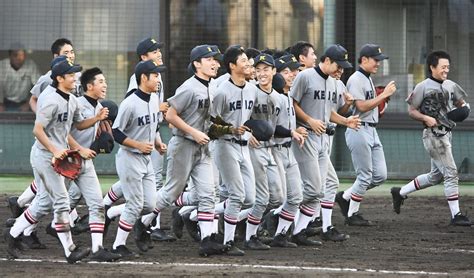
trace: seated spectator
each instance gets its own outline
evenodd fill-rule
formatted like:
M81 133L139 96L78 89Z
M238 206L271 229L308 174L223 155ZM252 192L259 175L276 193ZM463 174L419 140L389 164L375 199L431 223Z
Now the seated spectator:
M9 54L9 58L0 61L0 111L29 111L29 106L30 90L40 75L40 73L36 65L33 61L26 58L26 52L24 48L21 44L13 44L8 52Z

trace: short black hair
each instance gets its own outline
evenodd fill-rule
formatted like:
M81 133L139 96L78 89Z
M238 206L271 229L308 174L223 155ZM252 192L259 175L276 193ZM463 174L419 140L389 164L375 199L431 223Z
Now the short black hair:
M228 73L231 74L230 63L237 64L237 61L239 57L243 54L245 54L244 48L238 45L234 45L229 47L228 47L224 53L224 65Z
M92 84L95 80L96 76L104 73L97 67L93 67L95 68L88 69L83 72L80 78L81 85L85 92L86 90L87 92L87 84Z
M138 87L141 83L141 76L134 76L136 77L137 85ZM152 73L142 73L148 78L146 79L150 79L150 74Z
M65 38L60 38L53 42L52 46L51 47L51 51L53 55L55 54L59 55L62 47L67 44L73 46L72 42L69 40Z
M426 61L427 69L430 75L432 74L431 68L430 67L432 66L436 68L439 62L439 59L447 59L450 63L450 56L447 52L440 50L436 51L434 51L429 54L428 55Z
M248 48L244 51L248 58L249 59L254 58L260 54L261 52L261 51L255 48L250 47Z
M277 59L283 56L290 54L290 53L284 50L275 50L273 54L273 58L276 59Z
M297 60L299 61L299 55L303 55L304 56L308 55L309 49L309 48L313 48L314 50L314 46L310 43L305 41L299 41L293 45L290 49L290 53L294 55Z

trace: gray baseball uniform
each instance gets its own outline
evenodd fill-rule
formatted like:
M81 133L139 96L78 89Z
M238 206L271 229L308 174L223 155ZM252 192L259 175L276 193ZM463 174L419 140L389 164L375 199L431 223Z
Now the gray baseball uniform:
M365 194L367 188L380 185L387 179L387 171L383 147L378 135L376 128L378 121L378 105L373 109L366 112L361 112L354 105L353 115L358 115L363 124L359 130L347 129L345 133L346 143L351 153L353 163L357 177L352 187L351 199L356 202L360 202ZM360 100L368 100L376 97L375 89L370 74L359 68L359 70L352 74L347 83L348 92L353 96L355 101Z
M250 156L255 175L255 187L256 191L255 202L248 215L248 223L255 225L259 225L264 212L269 204L274 208L278 207L283 203L284 199L280 174L279 170L272 153L271 146L275 144L271 141L261 142L257 148L250 147ZM256 96L256 101L251 119L267 121L275 131L278 114L281 110L279 97L277 92L273 88L270 94L258 88Z
M334 205L335 196L337 192L339 185L339 180L337 174L331 161L329 160L327 176L324 186L323 193L324 191L324 196L321 200L321 207L323 208L332 209ZM345 103L343 93L347 91L347 88L341 80L337 80L335 96L332 97L333 110L338 111ZM329 153L329 157L331 154L334 136L329 136L329 145L328 149Z
M150 155L142 154L136 149L120 144L120 148L116 155L116 166L126 203L124 210L120 217L119 226L122 230L130 232L135 222L142 213L148 213L154 211L156 200L155 178ZM121 138L114 136L117 142L121 143L126 137L141 142L149 142L154 144L159 117L159 100L156 94L146 94L138 89L121 103L116 119L113 125L114 135L121 132Z
M174 136L171 139L168 146L167 165L167 175L166 182L163 188L158 191L157 209L161 210L171 205L183 191L189 179L192 180L194 190L193 191L197 196L193 200L198 199L198 221L213 221L214 217L214 186L211 175L212 171L211 160L209 150L207 145L200 145L196 143L191 135L185 133L177 128L173 128L172 132ZM168 100L170 106L174 108L180 118L190 126L207 134L210 124L209 110L210 104L208 82L197 77L193 76L184 82L176 91L175 95ZM195 205L184 200L183 205Z
M272 151L280 172L282 185L286 193L286 198L279 216L288 221L293 222L294 219L299 206L303 199L302 190L302 183L299 168L291 147L292 142L292 138L286 137L288 138L274 138L275 145L273 146ZM293 99L288 96L283 94L279 94L281 111L278 116L277 120L277 124L292 130L296 129L296 117L293 103Z
M297 121L297 125L306 127L309 131L308 137L302 148L293 144L292 148L299 167L304 188L303 191L303 200L300 206L300 212L308 217L312 217L315 212L319 199L323 197L322 184L326 180L329 157L328 153L329 139L327 134L318 135L310 129L307 124ZM317 67L304 70L297 75L289 95L297 102L305 113L312 118L320 120L328 125L332 109L332 98L336 90L336 84L335 79L325 74Z
M224 183L229 193L223 219L229 224L234 226L237 222L237 217L243 205L252 206L255 200L255 175L251 164L249 150L245 137L231 134L227 134L218 139L215 144L215 160ZM247 82L243 87L237 86L229 79L219 85L211 107L211 116L214 117L220 116L224 121L235 127L241 126L251 117L256 100L256 96L258 89L253 85Z
M448 201L458 200L459 196L458 179L459 181L457 169L452 152L452 134L449 128L443 128L443 126L451 127L456 124L446 118L446 113L454 108L454 103L460 100L464 100L467 96L465 92L461 87L451 80L447 80L441 83L431 78L428 78L417 84L413 92L407 99L406 103L419 110L424 100L438 94L442 94L445 101L441 114L444 116L437 119L439 127L431 128L426 127L423 131L423 144L431 159L431 172L420 175L414 180L415 189L420 190L438 184L444 179L445 195Z

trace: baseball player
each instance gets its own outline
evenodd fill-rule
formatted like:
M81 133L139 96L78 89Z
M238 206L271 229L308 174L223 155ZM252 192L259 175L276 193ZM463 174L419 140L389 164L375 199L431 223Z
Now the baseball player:
M304 41L299 41L293 45L290 49L290 53L293 54L300 64L300 70L303 70L308 68L312 68L316 66L317 58L316 54L315 53L314 47L311 43Z
M280 175L277 165L271 151L272 142L266 141L259 142L253 135L250 139L250 155L252 164L255 174L255 186L256 190L255 203L249 210L247 216L247 227L244 248L254 250L269 250L270 246L262 243L257 237L257 231L264 213L272 198L272 207L279 207L283 202L284 198ZM252 116L252 119L267 121L275 132L277 117L281 110L280 103L277 92L273 90L272 85L273 76L276 72L273 56L263 53L255 57L254 67L256 70L256 75L258 82L258 90L256 96L256 102Z
M238 221L238 215L243 205L252 206L255 199L255 178L253 169L251 164L248 143L250 136L250 130L243 125L251 116L256 100L257 88L246 81L245 77L250 74L251 66L243 48L239 46L231 46L224 52L224 64L230 74L230 78L218 87L211 106L211 115L215 123L228 125L227 133L219 137L215 144L215 160L229 195L226 201L219 203L216 207L216 213L224 213L224 244L229 245L228 255L237 256L242 256L246 253L235 246L234 239L236 225Z
M124 210L120 217L119 225L112 252L118 253L125 257L133 257L137 256L126 247L126 240L136 221L142 213L148 213L154 211L156 200L156 191L155 178L151 162L150 153L154 147L161 152L165 151L166 147L156 135L159 118L159 99L155 93L158 89L159 79L158 74L164 70L164 66L160 66L152 60L139 62L134 70L137 81L138 89L121 103L118 113L112 128L115 141L121 145L116 155L116 166L123 192L126 201ZM136 241L140 240L142 235L136 234Z
M158 65L163 65L161 47L164 45L152 38L146 38L139 42L136 51L138 57L140 61L146 61L150 60L155 61ZM151 154L152 163L155 175L156 187L157 192L163 185L162 179L163 161L163 156L159 154L156 150L153 150ZM108 193L104 197L104 203L107 209L110 206L123 196L120 182L113 184ZM160 214L156 219L156 224L151 229L151 238L158 241L173 241L177 239L170 235L169 235L160 228ZM167 112L168 106L167 102L164 102L164 91L163 82L161 78L161 74L159 74L159 84L157 94L160 101L160 123L163 119L163 114ZM135 73L130 78L129 85L127 91L126 98L138 88ZM107 222L116 217L123 211L123 206L112 208L112 211L107 210L106 212L110 217ZM156 136L160 136L158 132Z
M54 222L57 235L63 247L65 256L69 264L73 263L87 256L90 252L89 248L82 249L74 245L69 227L69 200L64 178L55 172L50 164L52 160L65 158L68 147L67 139L73 122L76 128L83 129L90 127L106 116L106 111L95 117L84 120L80 112L79 104L71 92L75 87L75 73L82 69L79 65L75 65L68 61L62 61L52 68L53 87L57 89L44 91L38 100L38 107L34 129L36 140L31 152L31 162L36 178L40 179L39 196L25 212L18 218L13 226L8 232L7 237L8 247L7 251L14 258L18 258L18 237L25 228L38 222L39 218L49 211L49 205L45 208L42 201L52 202L54 213ZM88 159L91 154L80 150L81 155Z
M450 64L450 55L443 51L435 51L428 54L426 62L429 73L429 77L417 85L407 99L410 117L423 123L424 127L423 134L423 144L431 159L431 172L420 175L402 187L393 187L391 191L394 211L399 214L401 206L410 193L441 183L444 179L444 190L451 214L451 225L460 226L471 226L471 222L467 216L461 213L459 206L458 172L452 153L452 128L456 125L455 121L461 121L469 115L470 107L465 101L467 94L458 84L448 79ZM460 120L453 117L452 109L460 111L464 115Z
M177 90L174 96L168 100L170 105L166 118L169 123L173 125L173 136L170 141L167 159L167 174L165 186L158 191L157 206L155 211L159 212L176 201L185 188L187 182L191 179L198 203L198 211L197 216L199 224L201 239L199 254L203 256L223 253L227 247L213 241L211 236L213 232L215 187L212 178L212 168L210 154L208 147L210 139L207 134L210 124L210 118L209 114L210 102L209 82L211 78L216 76L219 62L220 53L212 49L210 45L198 45L191 50L190 59L195 75L184 82ZM184 197L182 205L188 205Z
M382 145L377 132L376 127L379 120L378 105L392 95L396 90L396 86L394 81L389 82L382 93L377 96L372 80L370 75L376 73L382 60L389 58L382 53L381 49L378 45L372 44L367 44L361 47L359 61L360 67L356 72L352 74L347 83L347 88L349 92L354 98L354 104L353 115L359 116L362 122L362 128L358 131L347 129L345 134L347 146L351 152L352 159L357 176L356 180L350 189L343 192L339 192L336 197L336 201L341 207L342 212L346 217L345 224L355 226L369 226L373 224L364 218L359 212L359 206L368 187L378 186L386 180L387 176L387 172L385 158Z
M281 207L270 212L265 216L265 221L272 222L273 218L277 218L278 224L276 228L275 235L270 245L273 247L298 247L295 243L289 242L287 236L287 232L294 220L298 207L302 200L302 184L297 162L295 160L291 146L293 139L298 143L302 145L308 134L304 127L296 128L296 118L292 99L287 96L289 92L300 65L292 54L287 54L276 59L275 64L276 71L283 75L285 82L283 89L283 94L278 94L281 110L277 117L277 128L286 130L286 136L275 136L271 150L279 171L282 185L287 198Z
M338 231L332 224L332 212L339 182L338 176L330 159L328 165L327 177L323 189L324 197L320 200L322 220L321 222L322 228L321 238L324 240L339 241L343 241L349 238L349 236ZM347 91L347 89L344 84L340 79L345 68L339 67L337 71L334 73L333 77L337 80L335 96L332 97L333 110L337 111L341 115L346 115L353 104L353 98ZM334 134L329 134L329 157L331 154L333 144Z
M328 145L329 140L326 128L330 121L339 124L355 129L359 128L360 122L357 115L346 118L339 115L332 107L332 99L336 91L336 80L331 76L341 67L348 67L352 66L347 61L347 52L341 45L330 45L320 59L319 65L314 68L307 69L299 73L294 82L289 96L293 98L297 119L297 124L308 129L309 133L306 143L302 147L292 146L300 171L303 184L303 200L300 206L300 213L293 232L292 241L299 245L320 245L321 242L308 239L305 231L315 212L319 199L323 197L322 185L326 180L329 157Z

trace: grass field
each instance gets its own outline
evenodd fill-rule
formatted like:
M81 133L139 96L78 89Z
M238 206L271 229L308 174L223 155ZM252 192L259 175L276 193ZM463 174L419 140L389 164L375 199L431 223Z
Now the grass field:
M0 175L0 193L11 194L17 194L22 192L31 182L33 178L32 176L28 176ZM369 191L368 194L376 196L389 194L391 187L404 185L407 181L395 180L390 180L383 185ZM423 195L434 196L444 196L444 188L442 184L424 190L414 193L419 196ZM115 176L99 176L103 192L107 192L111 185L119 179ZM474 182L464 182L460 184L460 194L466 196L474 196ZM352 181L342 179L340 187L341 190L349 187L352 183Z

